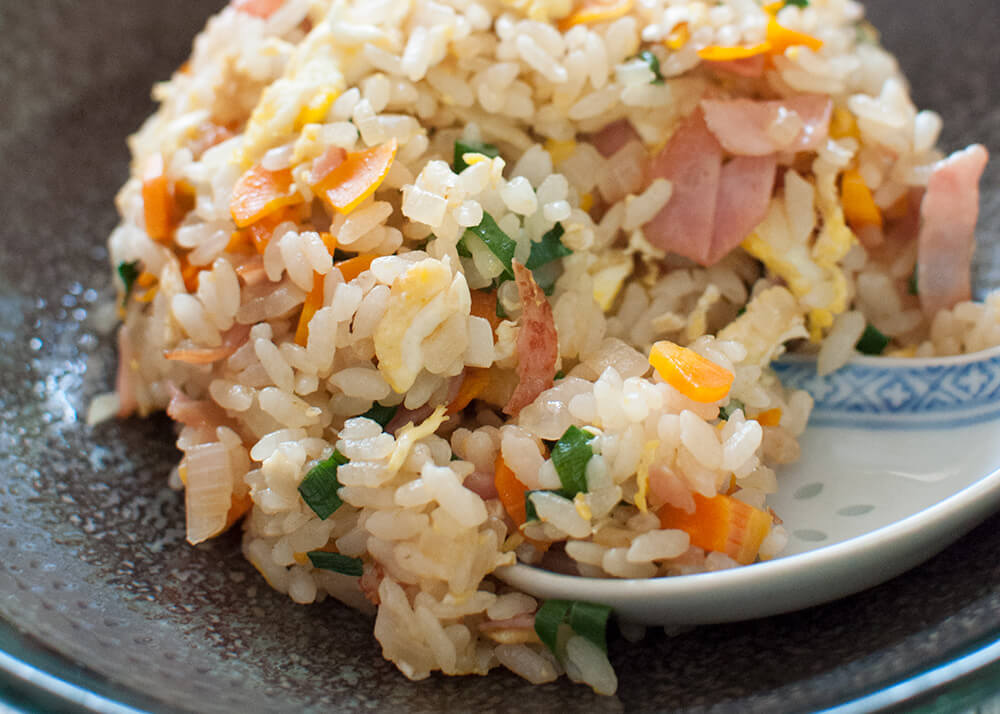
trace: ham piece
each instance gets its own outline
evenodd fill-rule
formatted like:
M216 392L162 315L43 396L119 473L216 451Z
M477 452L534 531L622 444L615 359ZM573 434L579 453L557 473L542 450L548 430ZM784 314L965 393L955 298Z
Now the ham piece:
M551 307L543 291L535 281L530 270L515 260L513 268L522 308L522 314L516 349L518 358L517 371L519 381L504 410L505 415L515 416L526 406L531 403L543 392L552 387L558 358L558 337Z
M734 60L718 61L713 61L708 63L713 70L727 72L739 76L751 78L760 78L763 74L766 67L766 59L764 55L754 55L756 56Z
M975 231L979 207L979 182L988 160L988 151L983 145L973 145L948 157L937 164L932 172L921 206L921 225L918 235L918 275L919 295L924 314L931 316L971 297L970 272L975 243Z
M827 139L834 104L828 97L807 94L781 100L759 101L744 99L723 100L705 99L700 104L708 127L728 153L740 156L764 156L781 151L809 151L821 147ZM781 125L783 120L799 130L785 137Z
M721 176L723 155L722 148L706 125L702 112L697 110L676 131L662 151L650 160L648 172L650 181L660 178L669 180L673 187L671 197L666 205L645 227L644 231L648 240L658 248L678 254L705 265L711 251L716 205Z
M702 112L698 110L677 130L665 148L650 163L650 179L665 178L671 181L673 190L669 203L643 228L647 239L657 247L686 257L702 265L713 265L738 246L765 217L774 186L777 163L773 154L758 157L738 156L723 164L723 148L706 125Z
M164 352L164 357L169 360L184 362L190 364L210 364L228 358L248 340L251 329L251 325L236 324L222 335L222 343L219 347L209 348L176 349Z
M640 141L639 136L628 120L622 119L611 123L590 137L590 142L603 157L608 158L616 153L631 141Z

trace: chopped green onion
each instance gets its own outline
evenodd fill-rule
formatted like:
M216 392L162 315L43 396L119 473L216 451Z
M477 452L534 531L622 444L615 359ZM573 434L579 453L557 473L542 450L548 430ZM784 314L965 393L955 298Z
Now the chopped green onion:
M588 491L587 482L586 467L593 454L590 443L594 436L582 430L574 425L569 427L552 448L551 459L556 469L563 487L562 491L568 499L573 499L577 493Z
M531 495L541 491L539 490L530 490L525 493L525 500L526 522L536 521L540 520L535 506L531 499Z
M551 296L554 291L555 285L561 272L560 267L558 263L552 262L535 269L532 273L536 283L547 296Z
M369 410L360 416L376 422L384 428L389 421L394 417L398 409L398 405L392 406L384 406L376 402Z
M784 6L788 6L791 5L800 8L805 8L809 6L809 0L785 0Z
M638 54L637 57L647 63L655 78L649 82L652 84L660 85L664 83L664 78L661 73L659 61L655 54L648 50L644 50Z
M350 253L340 249L341 248L335 248L333 256L333 262L338 262L356 257L358 253Z
M555 373L554 378L554 380L559 380L565 378L566 374L565 374L564 370L559 370Z
M546 232L538 242L532 242L530 253L525 265L528 269L532 270L571 254L573 252L560 241L565 232L563 226L557 223L550 231Z
M863 354L868 355L881 355L890 342L890 338L873 326L869 324L856 344L856 349Z
M728 420L735 411L744 409L744 403L737 399L731 398L727 406L720 408L719 417L724 420Z
M499 228L490 214L484 212L482 220L478 225L466 230L480 238L487 247L503 264L505 273L510 279L514 277L512 263L517 244Z
M919 265L915 265L908 282L908 294L915 296L919 295L919 290L918 275Z
M573 603L565 600L546 600L535 614L534 628L539 638L553 653L559 656L557 645L559 628L565 620Z
M363 561L359 558L346 556L341 554L322 551L311 551L306 554L310 561L315 568L326 570L350 576L361 576L363 573Z
M453 160L455 173L460 173L469 166L464 159L464 155L468 153L478 153L493 158L499 156L499 149L494 145L482 142L461 140L457 140L454 145L454 155Z
M337 477L337 470L339 466L348 463L348 459L338 451L334 451L329 458L316 464L307 474L300 484L298 489L305 503L315 512L317 516L324 520L334 513L344 503L337 493L341 485Z
M599 647L603 652L607 654L606 630L607 622L612 609L608 606L582 601L574 601L571 605L568 618L569 625L576 633Z
M123 262L118 265L117 271L124 285L125 290L124 297L127 299L131 293L135 282L141 272L139 268L140 261L136 260L131 262Z
M459 240L456 246L456 250L460 257L472 259L472 254L465 243L464 234Z
M607 606L583 601L546 600L535 614L534 628L540 640L559 658L563 655L559 651L559 629L565 622L578 635L588 640L600 648L603 652L607 653L606 630L611 608Z
M507 319L508 315L501 301L497 298L496 304L495 313L497 317L503 319Z

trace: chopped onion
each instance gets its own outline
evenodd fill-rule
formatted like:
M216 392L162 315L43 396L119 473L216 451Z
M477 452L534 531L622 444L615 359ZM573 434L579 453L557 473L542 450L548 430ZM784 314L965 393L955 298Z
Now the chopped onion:
M225 528L232 500L234 481L229 459L228 450L220 441L191 447L187 450L184 461L186 472L186 522L187 540L192 544L200 543L222 532Z

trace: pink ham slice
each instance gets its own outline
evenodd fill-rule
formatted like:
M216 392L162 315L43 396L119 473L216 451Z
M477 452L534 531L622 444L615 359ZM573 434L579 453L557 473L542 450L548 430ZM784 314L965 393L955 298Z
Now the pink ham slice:
M515 260L513 268L522 308L522 314L516 349L518 358L517 371L519 382L503 411L506 415L515 416L542 393L553 385L555 370L558 359L558 337L551 307L544 293L534 279L530 270Z
M722 168L714 222L714 230L711 245L706 264L711 265L719 261L739 245L765 219L773 191L777 168L776 156L772 155L760 157L737 156L727 163Z
M761 101L745 99L723 100L705 99L701 104L707 126L725 149L732 154L739 156L763 156L782 151L805 151L817 149L827 140L834 103L829 98L818 95L801 95L783 100ZM770 130L785 112L795 114L802 123L802 129L787 143L779 142Z
M650 160L647 177L651 181L661 177L671 181L673 188L671 197L667 204L643 229L647 239L658 248L683 256L705 265L712 250L716 205L721 177L723 156L722 147L707 127L702 112L698 109L676 131L662 151Z
M764 55L757 55L752 57L734 60L707 62L708 66L717 71L722 71L744 77L753 78L760 78L763 74L766 67L766 59Z
M948 157L937 164L931 175L921 206L921 225L918 236L918 282L921 305L925 314L931 316L971 297L970 268L975 245L975 231L979 207L979 182L988 160L988 151L983 145L973 145Z
M590 137L590 142L606 159L616 153L631 141L641 141L639 136L628 120L622 119L611 123Z
M167 385L171 394L171 398L166 410L169 417L180 424L191 427L208 427L213 429L218 426L227 425L229 421L224 411L216 403L205 400L194 400L189 397L180 389L171 383Z

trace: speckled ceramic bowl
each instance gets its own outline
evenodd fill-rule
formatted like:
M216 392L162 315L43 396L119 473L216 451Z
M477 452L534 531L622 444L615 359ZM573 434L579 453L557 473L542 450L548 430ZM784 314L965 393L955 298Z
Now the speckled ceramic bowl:
M127 711L114 702L152 711L226 712L377 711L550 711L569 706L582 711L806 711L853 699L919 672L999 634L1000 615L1000 520L995 517L934 559L885 585L834 603L779 617L698 629L669 638L653 631L638 645L613 637L610 654L622 680L617 698L599 698L565 681L536 688L500 670L485 678L440 678L410 684L382 659L369 622L335 603L299 608L271 591L240 556L236 535L193 549L183 541L182 498L163 486L175 456L169 424L162 418L111 423L89 430L80 420L90 396L109 388L113 373L113 344L95 329L92 312L109 293L104 239L116 220L111 199L128 171L124 139L152 109L148 88L183 61L196 31L220 2L135 0L0 2L0 346L0 698L28 697L34 709ZM943 3L927 0L871 0L871 14L912 78L918 103L945 114L944 144L951 149L976 138L1000 153L1000 99L994 84L1000 69L994 34L1000 23L1000 4L990 0ZM987 170L976 286L1000 285L1000 161Z

